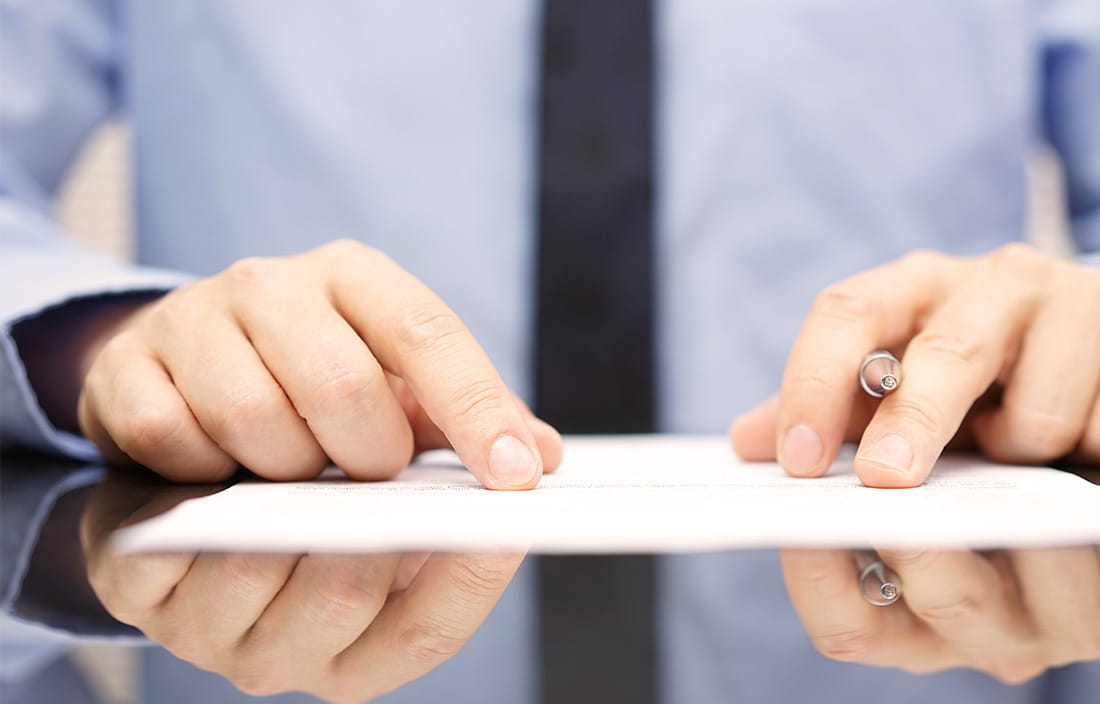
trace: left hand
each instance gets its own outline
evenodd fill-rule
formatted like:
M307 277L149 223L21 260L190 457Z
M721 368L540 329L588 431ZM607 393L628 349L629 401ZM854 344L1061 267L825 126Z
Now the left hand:
M777 460L790 475L816 477L828 470L843 441L860 441L854 469L866 486L911 487L922 483L946 445L955 437L973 441L987 456L1008 463L1047 463L1067 455L1086 465L1100 464L1100 270L1044 255L1027 246L1014 243L975 259L921 251L828 287L817 298L790 353L779 395L739 418L730 429L735 451L746 460ZM857 375L864 354L876 348L893 349L902 361L903 379L899 389L880 401L868 397L858 388Z
M738 419L730 429L734 450L746 460L777 460L793 476L815 477L826 473L843 442L860 441L854 468L865 485L881 487L913 487L922 483L948 442L975 445L993 459L1016 463L1045 463L1068 455L1080 464L1100 465L1100 271L1045 256L1024 245L1010 245L980 258L960 258L922 251L828 287L818 296L788 359L780 393ZM1100 657L1100 557L1095 546L982 554L963 551L878 551L904 583L904 600L889 607L870 606L860 594L852 553L841 550L784 550L781 554L789 595L817 649L833 659L926 672L961 666L978 668L1008 683L1026 680L1053 666ZM876 348L892 349L902 359L903 383L882 402L865 396L856 380L863 355Z
M964 551L878 550L880 557L897 572L904 587L902 600L888 607L875 607L865 602L858 587L854 560L850 552L838 550L787 550L780 552L789 596L818 651L836 660L873 665L898 667L917 674L963 666L982 670L1006 683L1024 682L1051 667L1100 658L1100 547L1083 547L1016 550L987 555Z

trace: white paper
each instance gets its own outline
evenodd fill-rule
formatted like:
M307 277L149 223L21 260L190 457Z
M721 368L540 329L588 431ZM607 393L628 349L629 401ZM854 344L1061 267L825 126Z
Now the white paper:
M780 546L970 547L981 548L1100 543L1100 487L1074 475L1046 468L996 466L971 457L943 457L924 486L913 489L876 489L863 487L854 473L849 449L823 479L788 478L775 463L747 463L736 459L724 438L669 436L567 438L564 464L530 492L486 491L450 454L430 453L390 482L364 483L329 477L302 483L246 482L209 496L188 500L166 513L117 533L117 547L127 551L207 550L352 552L403 550L529 549L535 552L676 552Z

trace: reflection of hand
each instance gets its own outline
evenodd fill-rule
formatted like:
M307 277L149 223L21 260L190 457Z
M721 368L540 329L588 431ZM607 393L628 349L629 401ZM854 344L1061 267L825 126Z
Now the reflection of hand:
M1046 257L1023 245L1012 245L982 257L967 259L921 252L831 286L820 294L791 351L779 395L741 418L730 430L736 451L747 460L778 460L791 475L816 476L827 470L843 441L861 440L854 467L865 484L884 487L916 486L922 482L945 446L962 426L983 452L996 459L1016 463L1046 463L1072 452L1085 464L1100 464L1100 270ZM877 404L858 391L857 374L863 355L874 348L904 349L904 379L898 390ZM999 401L974 405L993 385L1004 386Z
M80 427L113 462L136 461L173 480L214 481L226 478L239 463L270 479L301 479L315 476L330 458L355 479L390 478L405 467L415 450L453 446L466 466L490 489L528 489L559 462L562 439L510 392L468 329L435 294L381 253L355 242L336 242L295 257L242 260L224 272L183 287L125 317L99 335L106 340L88 372L79 404Z
M190 495L205 493L199 486L162 492L112 479L97 491L85 514L82 527L90 583L107 610L118 620L132 625L182 659L222 675L248 694L263 695L299 690L336 702L360 702L391 690L430 671L458 651L477 629L512 578L523 556L496 554L319 555L245 554L117 554L108 546L112 530L156 513Z
M883 560L897 572L904 586L903 600L884 608L865 603L858 588L852 554L843 551L783 550L783 568L790 597L816 647L825 655L838 660L927 672L963 666L982 670L1007 683L1024 682L1050 667L1100 658L1100 555L1095 547L1016 550L987 556L965 551L878 551Z

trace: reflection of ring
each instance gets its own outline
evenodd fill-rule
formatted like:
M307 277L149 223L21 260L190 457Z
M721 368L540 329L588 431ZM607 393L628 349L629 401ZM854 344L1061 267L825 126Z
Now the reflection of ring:
M901 364L888 350L875 350L866 355L860 368L859 379L860 385L867 394L876 398L881 398L893 391L900 385L901 377Z
M900 578L881 561L872 551L857 551L856 556L857 565L860 570L859 579L861 594L866 601L875 606L889 606L900 599L902 590Z

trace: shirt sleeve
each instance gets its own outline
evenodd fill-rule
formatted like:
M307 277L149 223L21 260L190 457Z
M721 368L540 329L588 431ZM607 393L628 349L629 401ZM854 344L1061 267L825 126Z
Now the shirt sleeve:
M131 266L75 245L51 220L52 201L67 168L89 133L117 108L116 69L117 37L112 0L36 0L32 2L0 1L0 24L4 35L0 47L0 209L0 446L18 445L85 458L96 455L89 442L51 427L26 376L12 329L20 321L69 302L136 291L167 290L188 279L179 273Z
M7 657L11 646L17 646L25 655L34 651L57 652L58 648L71 642L74 637L142 640L136 630L113 619L98 602L87 583L79 535L79 525L88 489L102 479L104 472L101 466L39 456L6 454L3 458L3 491L0 496L0 607L5 619L26 625L19 639L8 631L0 641L0 672L17 664ZM65 497L78 497L80 501L65 501Z
M1094 0L1046 0L1042 22L1042 83L1041 124L1045 138L1059 154L1064 168L1069 222L1082 262L1100 267L1100 17Z

